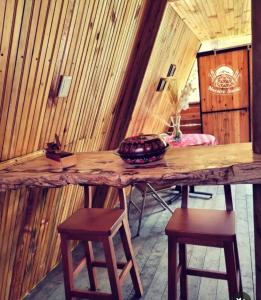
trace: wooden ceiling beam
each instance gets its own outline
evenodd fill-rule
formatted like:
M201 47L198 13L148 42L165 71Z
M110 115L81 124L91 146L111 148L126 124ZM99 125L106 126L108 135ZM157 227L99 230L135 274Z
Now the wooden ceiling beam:
M114 112L114 122L111 128L111 136L108 140L108 149L114 149L118 146L120 141L124 138L127 131L140 89L148 64L152 50L161 22L167 2L167 0L156 0L152 1L147 1L146 7L144 13L140 26L140 30L137 36L135 46L133 49L132 58L129 63L125 77L124 83L120 94L120 98Z

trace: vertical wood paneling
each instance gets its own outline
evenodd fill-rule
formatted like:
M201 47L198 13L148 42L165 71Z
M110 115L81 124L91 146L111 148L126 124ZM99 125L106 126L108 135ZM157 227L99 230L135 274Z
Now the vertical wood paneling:
M5 0L0 0L0 44L1 48L0 63L0 159L4 166L10 158L12 162L25 154L25 158L39 154L47 142L54 140L54 134L58 133L65 148L75 151L97 150L106 148L109 130L116 117L114 113L123 81L141 23L141 19L147 6L147 0L115 0L111 1L81 0ZM61 189L39 190L27 190L23 189L0 194L0 299L20 299L56 265L60 257L59 240L56 228L58 224L72 214L78 207L82 206L83 192L81 187L69 186ZM73 79L68 98L56 98L61 75L70 75Z
M34 85L34 89L31 98L30 108L27 121L27 126L30 125L25 132L23 143L22 154L33 152L30 150L26 150L31 148L29 145L31 140L35 139L35 131L39 124L38 116L42 108L44 99L42 97L45 89L49 90L49 86L46 86L48 76L53 75L49 73L50 69L51 62L53 57L53 52L55 48L57 36L57 31L59 27L60 22L60 14L62 7L65 3L61 0L57 0L56 3L53 16L47 18L43 39L41 45L40 58L38 68L42 67L41 73L38 69L38 70ZM41 12L40 16L43 14Z
M12 133L12 122L7 122L8 118L13 119L14 117L17 104L17 97L19 92L20 86L20 81L22 70L24 63L24 54L26 50L27 41L26 36L26 30L21 32L19 39L15 45L15 49L17 50L15 62L9 62L9 65L15 66L13 73L13 78L7 78L7 82L12 83L11 87L6 86L6 91L10 91L4 96L9 105L8 113L5 114L1 120L3 124L0 124L0 128L6 121L5 135L0 136L0 144L3 145L3 156L8 155L10 148ZM23 8L18 6L17 11L24 12L21 20L14 29L14 32L19 33L20 31L20 27L23 28L28 29L30 18L31 13L32 1L27 1L29 2L25 3ZM24 1L20 1L19 4L22 5Z
M101 6L102 10L103 18L101 18L99 23L96 24L94 19L94 27L95 29L91 37L91 42L94 46L87 57L87 62L90 67L88 70L86 87L87 85L88 87L87 91L83 86L84 93L81 97L77 97L76 104L73 109L67 120L67 124L68 129L65 135L65 140L66 144L70 143L78 139L74 136L75 128L82 124L81 128L87 129L83 132L83 136L79 137L80 138L86 138L88 139L91 134L95 117L93 110L100 107L99 103L100 99L95 96L99 89L99 74L103 72L106 73L107 61L104 65L104 57L106 54L106 50L101 44L102 39L109 39L110 28L112 23L111 17L111 13L117 8L113 6L114 1L109 1ZM81 124L79 121L79 117L81 117L81 110L83 109L84 99L90 99L87 106L87 110L85 111L84 118L80 118ZM106 24L105 20L110 20L109 24ZM108 45L108 50L110 49L111 45L112 44ZM89 128L85 128L87 122ZM77 122L72 122L72 120L77 120ZM103 9L107 6L107 10Z
M60 46L59 55L61 55L61 65L57 64L56 65L57 70L55 71L56 81L51 88L53 92L57 91L59 84L60 74L74 74L75 69L77 68L78 64L74 64L79 53L81 53L84 42L83 36L85 36L86 31L88 28L88 24L86 24L86 20L88 20L90 15L92 11L93 2L85 3L84 7L82 2L80 6L76 9L74 9L75 14L73 16L71 22L72 23L67 25L71 27L68 33L68 37L66 39L67 31L67 26L65 27L64 34L66 42L66 45L61 44ZM44 122L42 132L46 134L45 139L49 139L53 137L57 128L58 124L61 124L62 117L61 110L64 105L65 101L59 101L49 98L50 106L46 107L44 120L48 118L48 122ZM77 19L77 13L81 15ZM53 94L53 99L55 96Z
M14 191L6 193L6 195L2 194L1 197L3 213L1 220L1 227L2 231L1 234L2 238L1 243L1 253L0 257L1 267L1 279L0 283L1 291L1 297L4 299L8 299L9 294L11 287L12 277L13 273L10 272L13 268L14 263L17 258L16 254L16 250L18 245L18 239L21 225L26 207L25 205L28 194L24 189L20 191ZM16 200L20 197L19 201Z
M202 122L205 133L214 135L216 137L218 144L241 143L245 142L249 142L249 112L246 108L246 110L231 111L223 112L218 112L206 114L202 114Z
M28 29L29 31L27 37L27 48L24 54L24 62L23 71L21 77L20 89L17 100L17 104L16 113L15 117L13 121L13 125L12 136L10 144L10 152L9 157L19 156L19 147L16 151L17 144L21 143L23 129L26 122L21 120L26 120L27 116L26 111L26 106L30 105L30 101L26 102L25 100L28 96L27 92L28 82L32 82L34 73L33 69L34 65L32 63L32 59L37 26L40 10L41 1L34 3L34 4L32 11L31 22ZM26 34L28 32L25 30ZM34 62L36 62L36 58Z
M15 2L16 1L12 0L10 1L6 1L5 12L5 16L3 19L3 25L1 35L2 36L1 43L0 67L1 68L0 77L0 96L1 94L0 102L0 106L2 112L5 109L6 112L6 108L4 105L4 101L5 87L8 65L9 55L11 44L11 40L10 38L12 35L13 20L15 12ZM0 118L1 122L0 124L4 123ZM11 13L6 13L6 12L13 12Z
M22 119L19 128L17 139L15 156L26 154L25 148L26 148L32 124L35 109L37 101L47 101L41 98L42 94L38 93L38 88L42 91L41 87L45 86L44 78L41 83L41 76L45 73L49 63L46 59L47 51L49 52L52 46L48 43L49 39L49 34L53 39L53 33L56 28L51 26L54 19L55 25L59 24L58 20L55 22L59 15L59 7L61 7L62 2L58 0L48 3L45 1L41 2L39 17L36 21L36 24L31 24L31 26L37 26L35 39L32 55L29 59L31 64L24 99L24 104L22 114ZM66 1L63 6L66 6Z
M83 68L90 68L89 64L84 62L83 58L86 53L79 55L84 47L91 41L89 39L91 34L90 25L93 21L92 22L93 15L95 15L97 11L97 5L92 3L92 8L89 12L86 19L84 19L85 26L83 26L84 30L83 34L85 36L82 39L79 35L78 44L75 49L80 51L78 52L73 50L69 52L68 61L66 67L65 74L70 72L71 74L75 74L73 83L67 102L61 101L61 109L62 113L58 119L59 119L58 124L58 130L56 129L57 132L61 132L63 129L65 135L69 127L66 127L66 121L69 113L71 109L72 110L74 106L71 106L70 110L70 104L72 101L72 99L75 99L73 102L76 103L76 97L81 94L81 90L78 86L78 90L77 87L80 81L83 85L84 79L81 80L81 76L85 79L85 73L83 72ZM55 112L59 114L59 107L54 106ZM55 123L54 125L52 130L55 130ZM45 113L48 113L48 107L47 109ZM74 37L76 35L73 33ZM43 129L42 133L45 131ZM59 101L57 104L59 105Z
M11 128L7 128L7 121L9 113L12 115L14 105L15 105L14 98L11 98L11 96L16 79L15 76L15 67L17 63L19 68L19 61L17 62L17 56L19 47L19 37L20 29L22 25L22 20L24 4L24 1L19 1L14 9L15 16L11 23L12 25L10 35L8 38L12 41L8 53L3 53L7 56L6 64L8 65L5 75L3 72L2 75L4 77L3 84L3 91L1 95L2 109L3 113L1 115L0 128L0 132L4 133ZM4 140L5 134L0 134L0 144L2 148L5 145ZM8 14L6 14L6 18L8 23L11 21L7 18ZM7 41L3 40L3 47ZM18 60L20 60L19 56Z

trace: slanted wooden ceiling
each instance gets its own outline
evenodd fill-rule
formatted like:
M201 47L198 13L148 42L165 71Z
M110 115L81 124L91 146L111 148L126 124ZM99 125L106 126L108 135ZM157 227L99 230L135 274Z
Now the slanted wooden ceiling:
M172 0L171 3L175 10L188 26L201 41L226 37L241 35L251 35L251 0L210 0L206 1L200 0Z
M176 69L174 77L177 84L177 93L183 89L190 73L197 53L200 46L200 42L194 34L182 20L174 10L172 6L168 4L165 11L157 37L144 78L136 103L136 104L128 130L128 135L134 135L141 132L146 133L163 133L166 129L166 125L170 122L169 117L174 114L175 107L170 97L168 97L167 88L163 91L156 91L159 82L159 78L167 76L168 70L171 64L176 64Z

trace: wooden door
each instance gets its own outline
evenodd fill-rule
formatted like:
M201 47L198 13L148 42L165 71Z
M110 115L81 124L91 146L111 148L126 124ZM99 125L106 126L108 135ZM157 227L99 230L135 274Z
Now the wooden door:
M250 141L250 124L249 120L250 116L249 101L249 61L247 48L219 52L215 54L199 54L198 58L201 104L202 125L203 133L213 134L217 139L219 144L226 144L231 143L246 142Z

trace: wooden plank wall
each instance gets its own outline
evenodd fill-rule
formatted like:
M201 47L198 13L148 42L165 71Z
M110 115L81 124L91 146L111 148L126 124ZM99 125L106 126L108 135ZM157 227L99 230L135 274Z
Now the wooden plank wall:
M59 135L65 148L72 151L102 150L110 145L112 128L117 117L117 108L122 86L127 82L125 76L133 56L133 49L138 49L141 41L137 40L144 15L152 3L147 0L41 0L1 0L0 24L0 160L5 166L14 161L40 155L47 142L53 140L55 132ZM56 231L57 225L79 207L83 205L83 192L81 188L69 186L61 189L28 190L22 189L0 194L0 299L20 299L56 265L59 259L59 241ZM171 104L163 99L162 93L155 93L155 88L160 77L166 75L170 62L177 65L177 80L181 88L184 84L200 43L187 28L173 10L168 5L149 63L137 101L129 132L138 130L161 131L160 126L165 127L158 115L167 119L171 113ZM72 81L69 96L65 98L56 98L61 75L72 75ZM163 9L162 0L152 1ZM144 106L147 113L143 114ZM154 124L150 129L149 124Z
M160 133L167 130L169 119L173 112L173 105L167 91L159 92L155 91L161 77L166 77L170 64L176 64L176 69L175 76L177 84L177 94L184 87L194 62L198 50L200 45L200 41L196 37L184 23L174 10L172 6L168 2L165 12L150 59L138 97L130 125L128 131L128 135L143 133Z
M104 142L103 138L113 117L113 109L130 54L142 9L141 4L146 1L98 1L52 0L36 1L24 0L20 1L6 0L3 4L5 9L1 30L1 70L0 93L1 97L0 136L0 156L2 161L41 149L46 143L54 138L54 133L58 133L64 145L70 145L75 151L83 144L88 150L102 148ZM73 80L69 95L66 99L56 97L60 75L73 75ZM79 144L82 139L86 141Z
M24 155L35 156L50 141L54 139L54 134L58 133L65 148L74 151L98 150L105 148L107 136L115 117L114 113L120 89L123 83L125 74L136 40L143 14L147 4L147 0L41 0L1 0L0 21L0 156L2 163ZM53 268L59 259L59 241L56 231L56 226L82 204L82 188L69 186L61 189L39 190L27 190L23 189L0 194L0 299L19 299ZM69 95L66 99L56 97L61 75L72 75L72 82Z

